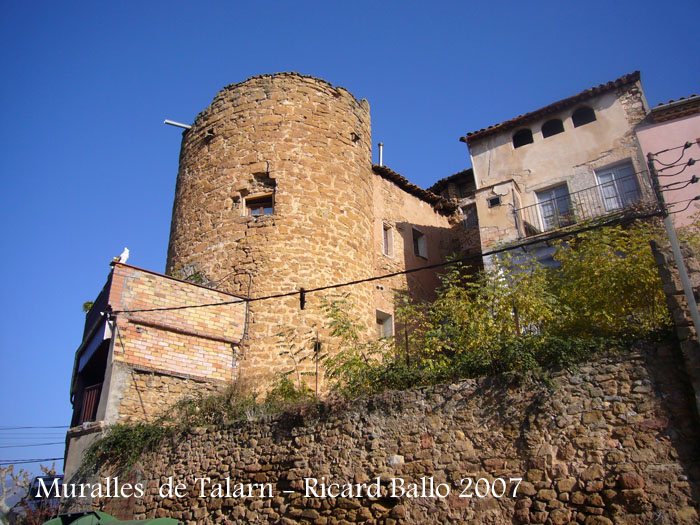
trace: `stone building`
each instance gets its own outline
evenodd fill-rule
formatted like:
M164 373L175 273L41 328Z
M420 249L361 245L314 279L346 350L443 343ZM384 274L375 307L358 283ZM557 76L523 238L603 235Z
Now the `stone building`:
M364 337L386 337L402 329L394 323L394 292L404 289L417 300L428 301L434 298L439 268L403 273L443 262L452 254L473 256L479 267L482 252L526 238L546 240L548 233L590 217L620 213L650 198L644 159L638 147L634 128L646 118L647 110L638 71L514 119L465 136L474 168L448 176L425 191L385 166L372 165L369 103L323 80L291 73L259 76L225 87L183 133L165 276L116 262L106 285L87 317L83 341L77 351L71 390L74 414L67 440L66 475L75 468L85 448L107 424L128 420L150 420L183 396L212 391L242 377L263 388L277 374L294 371L314 373L314 352L333 348L323 303L345 293L350 314L364 329ZM550 250L545 243L533 247L538 258L546 261ZM300 354L293 359L288 352L293 346Z
M499 124L467 134L461 140L468 145L473 169L451 183L473 180L474 192L468 196L469 205L475 205L478 218L482 252L487 252L499 246L523 240L547 239L551 232L565 228L583 220L619 213L654 199L645 161L635 136L635 127L646 118L648 108L641 84L639 72L635 72ZM533 245L534 256L543 263L551 262L552 248L543 243Z
M394 335L394 291L405 290L419 301L434 298L438 268L406 274L402 272L445 261L450 254L479 253L479 244L468 235L458 207L453 202L417 186L385 166L372 165L369 103L320 79L289 73L254 77L224 88L183 134L165 276L116 262L106 285L87 317L84 339L77 351L71 391L74 414L67 440L66 473L70 478L85 448L107 424L128 420L149 420L186 395L210 391L241 377L261 387L278 374L295 370L297 364L287 353L292 345L308 358L329 342L328 320L322 305L338 294L345 294L350 314L365 328L365 338ZM353 281L358 284L319 291L315 289ZM302 371L314 372L313 360L307 358ZM393 277L375 281L366 279L396 273ZM219 306L190 308L208 303Z

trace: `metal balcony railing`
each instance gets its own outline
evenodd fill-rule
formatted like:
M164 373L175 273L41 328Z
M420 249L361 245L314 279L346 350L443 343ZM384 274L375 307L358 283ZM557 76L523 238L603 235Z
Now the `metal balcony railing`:
M585 189L541 201L535 204L515 209L517 227L521 237L530 237L546 232L566 227L587 220L619 212L641 203L654 200L648 193L643 192L635 173L624 177L620 177Z

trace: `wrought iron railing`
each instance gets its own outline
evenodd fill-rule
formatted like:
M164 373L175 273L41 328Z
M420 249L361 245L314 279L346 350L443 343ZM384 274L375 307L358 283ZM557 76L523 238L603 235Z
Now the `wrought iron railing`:
M622 211L641 203L653 200L649 192L642 190L648 185L639 183L635 173L581 190L541 201L535 204L515 209L515 213L518 230L521 236L528 237L558 229L591 219Z

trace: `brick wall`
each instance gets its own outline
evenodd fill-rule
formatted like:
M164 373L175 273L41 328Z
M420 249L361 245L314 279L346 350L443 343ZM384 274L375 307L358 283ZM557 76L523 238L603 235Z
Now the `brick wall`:
M114 362L122 362L134 367L180 376L223 381L232 381L237 364L235 354L243 333L245 318L245 303L236 296L121 264L114 266L109 301L113 311L164 308L176 306L206 304L237 301L233 304L189 309L127 313L118 313L116 317L117 331L114 346Z

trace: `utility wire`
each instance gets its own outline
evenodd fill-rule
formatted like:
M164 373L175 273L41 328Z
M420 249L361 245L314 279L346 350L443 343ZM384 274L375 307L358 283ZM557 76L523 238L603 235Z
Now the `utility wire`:
M253 302L294 296L333 289L341 288L354 285L381 280L397 276L409 274L424 270L438 268L470 261L481 257L495 255L516 249L522 248L546 241L551 241L572 235L615 224L663 215L658 211L639 215L618 217L608 221L558 233L544 239L538 238L512 245L505 246L491 251L478 253L452 260L372 277L303 290L299 290L253 298L222 302L146 309L120 310L108 312L110 316L126 313L136 313L179 310L228 305L245 301L249 303Z
M690 147L695 143L687 141L683 144L675 147L669 148L653 153L651 154L654 156L681 148L686 149Z
M679 213L681 213L685 211L689 208L693 201L695 201L700 200L700 195L699 195L695 197L694 198L681 201L674 202L672 203L668 203L668 206L671 206L684 203L687 202L687 204L683 209L674 211L673 212L669 212L669 215Z
M34 444L12 445L4 445L0 446L0 448L23 448L28 447L47 446L51 445L66 444L63 442L52 442L50 443L40 443Z
M0 460L0 465L7 464L5 465L12 464L21 464L40 463L52 461L56 461L63 460L63 457L58 457L54 458L29 459L4 460Z
M670 165L663 169L657 170L657 175L660 177L670 177L678 175L685 171L688 167L692 166L696 163L696 159L690 158L687 163L685 163ZM681 166L682 164L683 168L676 172L671 174L661 174L661 171L675 167Z
M654 161L662 165L663 166L670 167L676 164L681 161L685 155L685 151L694 144L690 142L686 142L682 147L683 148L680 157L674 161L670 163L666 163L659 160L657 156L660 152L650 154L654 157ZM672 151L669 149L665 151ZM678 149L677 147L672 149Z
M60 425L58 426L0 426L0 431L12 430L31 429L44 429L71 428L66 425Z
M690 180L680 181L674 182L670 184L659 186L666 191L675 191L687 188L691 184L695 184L700 180L697 176L693 175ZM685 183L682 187L671 187L676 186Z

